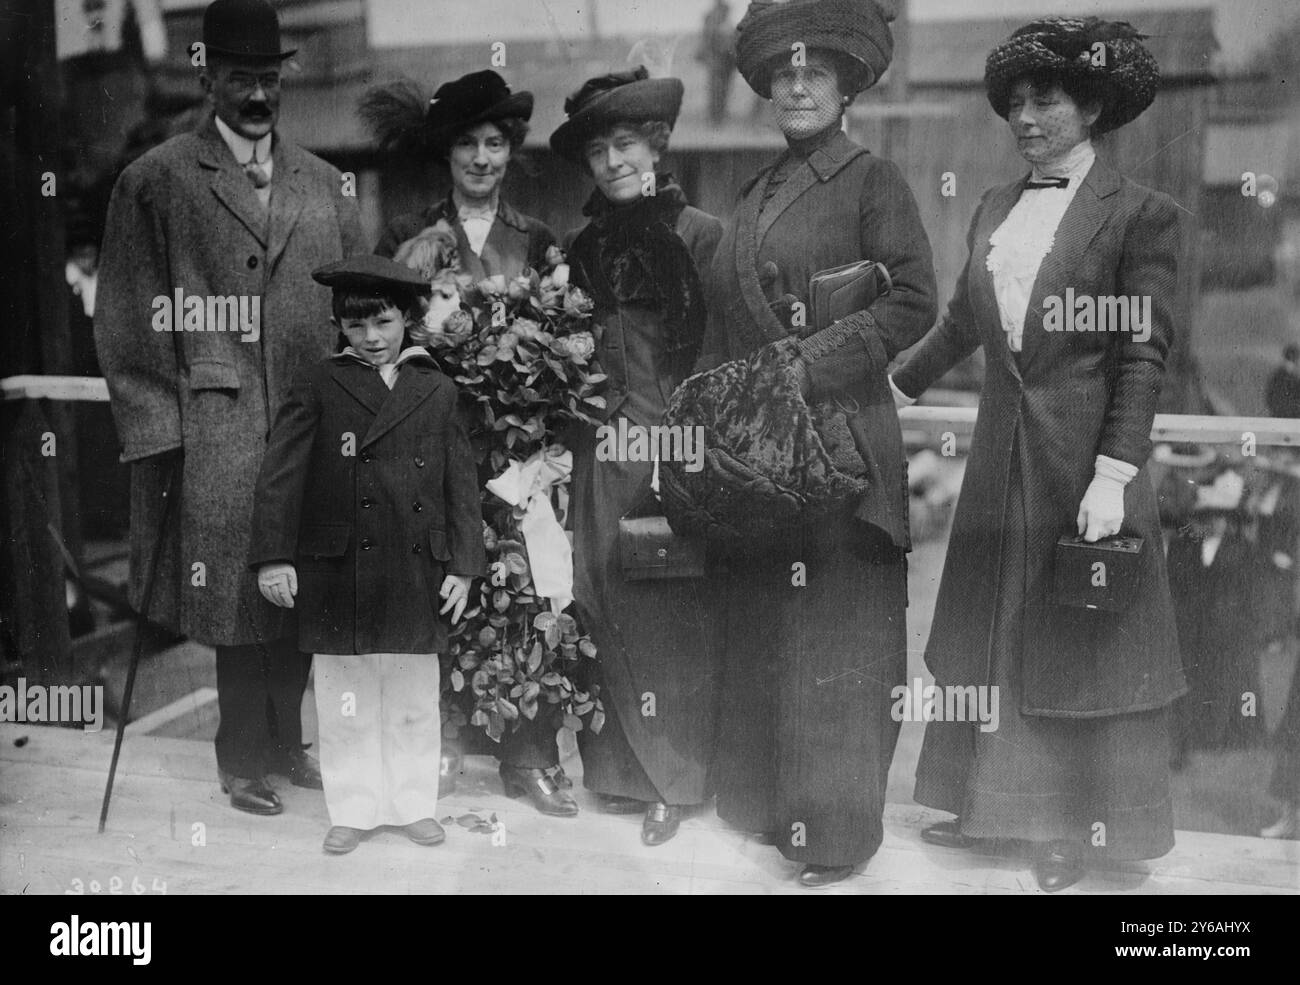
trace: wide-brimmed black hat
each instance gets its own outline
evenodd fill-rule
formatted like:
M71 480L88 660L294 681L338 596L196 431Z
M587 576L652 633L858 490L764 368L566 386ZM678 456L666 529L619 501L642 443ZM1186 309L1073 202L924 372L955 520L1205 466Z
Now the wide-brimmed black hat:
M657 121L665 122L670 128L675 125L684 94L684 86L680 79L670 77L650 78L644 65L632 70L608 74L587 80L578 90L566 99L564 108L568 118L550 136L550 146L558 154L576 163L581 163L583 145L592 137L618 124Z
M737 67L751 88L764 99L771 98L771 79L776 65L794 55L793 45L800 42L808 50L830 51L848 57L859 70L854 78L839 80L845 92L859 92L875 84L892 60L893 40L889 25L895 16L892 3L869 0L753 0L737 28L736 45Z
M204 10L202 42L207 53L246 58L285 59L296 53L297 49L281 51L280 26L276 11L264 0L215 0Z
M1077 18L1055 17L1038 20L1021 27L990 53L986 61L985 84L989 101L997 115L1007 118L1011 86L1016 80L1029 76L1079 80L1096 86L1104 95L1101 113L1091 130L1095 134L1109 132L1133 120L1153 103L1159 83L1159 65L1141 41L1146 37L1126 22L1107 21L1097 17Z
M352 257L332 262L313 271L311 276L316 282L335 289L354 289L365 290L380 289L396 286L410 290L429 289L429 283L416 271L385 257L371 254L359 254Z
M425 120L431 144L446 148L457 134L485 122L493 122L508 118L515 118L527 121L531 118L534 102L533 93L526 91L514 92L499 74L491 70L484 70L465 75L440 87L429 102Z

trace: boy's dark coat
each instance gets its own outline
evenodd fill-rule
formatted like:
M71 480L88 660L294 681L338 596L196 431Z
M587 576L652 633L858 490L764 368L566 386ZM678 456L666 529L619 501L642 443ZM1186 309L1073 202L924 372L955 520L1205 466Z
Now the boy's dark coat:
M272 430L256 492L250 567L277 561L295 563L298 575L299 648L306 652L334 654L439 652L447 646L447 623L439 615L439 589L445 574L482 575L485 568L480 499L473 456L454 384L425 359L403 363L391 392L374 369L350 359L335 357L312 367L293 387Z

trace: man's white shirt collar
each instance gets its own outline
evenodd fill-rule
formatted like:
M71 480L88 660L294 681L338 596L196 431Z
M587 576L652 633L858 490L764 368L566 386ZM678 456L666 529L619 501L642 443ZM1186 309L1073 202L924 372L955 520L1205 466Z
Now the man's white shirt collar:
M233 131L218 115L215 119L217 128L223 140L241 166L253 161L260 165L269 177L273 174L273 163L271 151L273 135L269 133L255 142Z

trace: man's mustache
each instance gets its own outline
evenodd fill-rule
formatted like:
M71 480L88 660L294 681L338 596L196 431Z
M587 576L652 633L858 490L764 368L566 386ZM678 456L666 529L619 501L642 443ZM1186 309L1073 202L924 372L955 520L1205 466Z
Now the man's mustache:
M264 103L254 103L245 105L242 111L245 116L254 117L268 117L272 115L270 107Z

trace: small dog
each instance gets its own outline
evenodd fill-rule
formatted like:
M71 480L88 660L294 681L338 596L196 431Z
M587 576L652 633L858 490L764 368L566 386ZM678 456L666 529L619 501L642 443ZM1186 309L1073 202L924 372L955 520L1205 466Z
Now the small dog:
M431 284L431 294L421 327L414 328L411 335L420 343L428 342L428 335L442 331L445 320L451 313L460 310L460 294L456 276L458 269L458 252L455 234L445 221L441 220L400 245L393 260L416 271Z

